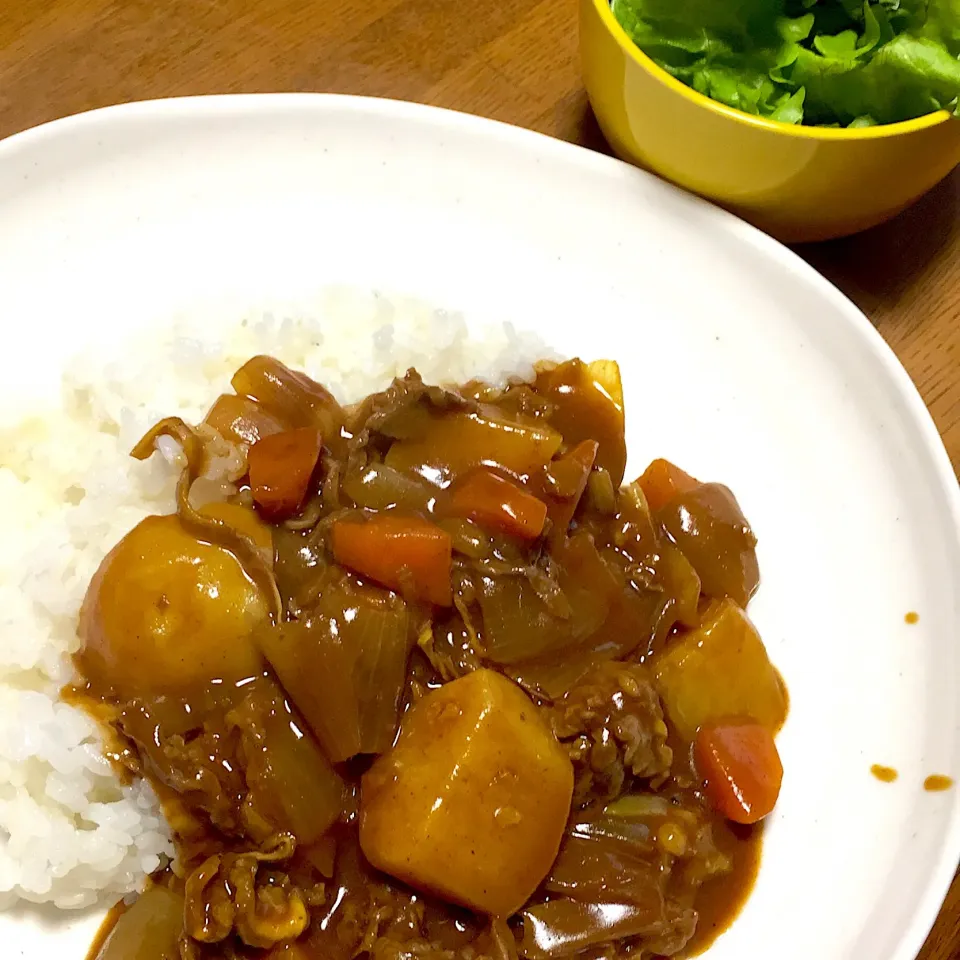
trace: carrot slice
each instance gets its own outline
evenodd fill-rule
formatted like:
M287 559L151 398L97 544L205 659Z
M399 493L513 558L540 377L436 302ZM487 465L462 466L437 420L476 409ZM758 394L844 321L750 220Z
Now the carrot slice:
M658 511L677 495L691 490L699 485L698 481L670 462L664 459L654 459L637 481L645 496L649 507L652 512Z
M462 481L455 484L451 496L449 508L453 514L470 518L483 527L528 540L535 539L542 532L548 509L544 502L514 483L487 469L481 469L471 473Z
M298 428L263 437L250 448L248 456L248 470L252 496L262 515L271 522L289 518L299 510L304 500L322 448L322 439L318 430L311 428Z
M441 606L451 606L451 582L452 545L450 536L438 526L420 518L387 513L363 522L338 520L331 527L331 547L337 562L363 576L412 598L425 600Z
M700 727L694 743L694 759L708 799L719 812L732 821L743 824L757 823L772 811L778 799L783 775L783 768L772 733L767 727L753 721L729 721Z

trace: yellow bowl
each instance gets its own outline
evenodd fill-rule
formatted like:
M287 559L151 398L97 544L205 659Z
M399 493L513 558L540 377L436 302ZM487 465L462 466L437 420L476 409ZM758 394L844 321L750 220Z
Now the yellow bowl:
M585 86L602 131L617 154L727 208L785 242L820 240L854 233L893 217L960 164L960 120L943 111L905 122L851 130L796 126L758 118L715 102L676 80L638 49L613 16L608 0L580 0L580 46Z

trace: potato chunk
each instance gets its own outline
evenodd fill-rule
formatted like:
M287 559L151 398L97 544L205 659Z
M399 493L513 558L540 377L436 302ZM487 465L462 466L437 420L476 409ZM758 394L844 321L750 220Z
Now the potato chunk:
M364 854L375 867L415 887L482 913L506 917L519 910L548 872L557 854L571 802L573 777L571 762L526 695L510 681L494 671L483 669L450 683L424 697L405 715L396 747L379 758L363 778L360 814L360 841Z
M176 515L147 517L122 539L106 557L91 582L81 609L79 630L84 646L79 655L84 674L125 694L172 692L214 679L239 679L260 672L262 660L251 638L252 628L268 616L267 602L234 555L224 548L195 539L183 526ZM265 548L270 545L269 529L262 526L251 511L226 504L208 507L203 511L232 523Z
M549 419L550 425L562 433L567 450L586 440L598 442L596 465L609 471L615 489L622 483L626 461L623 394L619 365L614 361L600 360L585 365L580 359L572 359L554 368L540 371L536 380L537 393L551 401L553 409Z
M751 718L774 732L784 723L787 705L783 686L758 633L742 609L732 600L727 599L714 604L708 609L699 627L671 643L654 661L656 682L668 716L682 737L691 742L702 725L732 718Z

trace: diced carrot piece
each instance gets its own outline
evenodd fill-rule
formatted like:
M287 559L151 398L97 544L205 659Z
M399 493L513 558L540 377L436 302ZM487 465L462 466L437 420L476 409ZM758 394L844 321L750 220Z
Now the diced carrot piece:
M450 535L436 525L420 518L386 513L364 522L338 520L331 527L331 546L336 561L363 576L412 598L425 600L441 606L451 606L451 582L452 545Z
M248 470L252 496L263 516L272 521L283 520L295 514L303 503L322 448L322 437L315 428L297 428L263 437L251 447L248 456Z
M649 507L652 512L658 511L677 495L691 490L699 485L698 481L670 462L664 459L654 459L637 481L645 496Z
M555 547L563 541L586 487L599 450L598 442L585 439L549 466L554 476L563 482L562 496L552 503L549 511L552 527L550 538L550 547Z
M752 720L724 722L702 727L698 732L694 745L694 759L708 798L714 807L727 818L740 824L754 824L766 816L774 809L781 787L783 768L773 736L767 727Z
M483 527L525 539L532 540L539 536L543 529L548 509L544 502L514 483L487 469L478 469L453 486L449 508L454 515L469 517Z

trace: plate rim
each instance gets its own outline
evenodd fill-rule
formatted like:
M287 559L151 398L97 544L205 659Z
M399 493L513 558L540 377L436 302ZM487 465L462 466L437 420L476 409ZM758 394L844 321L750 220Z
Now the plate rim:
M867 358L886 378L886 385L900 402L923 447L931 468L930 481L948 508L947 526L953 529L953 540L960 542L960 487L944 443L918 388L895 353L866 315L839 289L790 248L727 211L652 174L606 154L523 127L456 110L392 98L318 92L205 95L134 100L80 112L34 126L0 139L0 183L4 179L6 165L19 151L46 150L86 129L147 120L194 119L207 115L253 117L293 108L307 113L341 110L424 123L535 152L547 162L576 164L588 174L613 174L643 184L643 189L678 199L691 213L754 251L759 257L789 272L836 308L838 322L845 322ZM960 864L960 788L958 784L940 856L931 867L918 907L894 947L893 960L914 960L933 927ZM955 632L960 636L960 608L954 607Z

